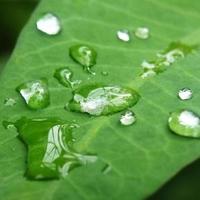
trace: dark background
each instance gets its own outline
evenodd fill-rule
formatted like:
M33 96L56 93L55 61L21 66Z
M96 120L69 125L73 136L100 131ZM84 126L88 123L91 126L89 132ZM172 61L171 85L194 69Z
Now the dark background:
M4 67L9 57L12 52L19 34L21 30L26 23L37 4L39 0L0 0L0 68ZM167 183L157 192L147 200L200 200L200 159L184 169Z

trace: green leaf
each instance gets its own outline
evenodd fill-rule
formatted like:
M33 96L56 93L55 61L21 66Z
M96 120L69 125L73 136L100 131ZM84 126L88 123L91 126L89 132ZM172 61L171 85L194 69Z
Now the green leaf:
M83 0L42 0L20 37L14 53L1 75L0 80L1 90L0 95L1 103L0 108L1 120L15 121L23 116L33 118L57 117L68 121L76 120L80 124L81 128L75 131L76 142L74 148L79 152L90 152L98 155L98 161L94 164L76 168L64 180L48 181L31 181L24 177L26 166L26 150L23 144L18 140L16 130L6 130L0 125L0 172L1 184L0 195L5 200L46 199L50 200L81 199L132 199L136 200L143 199L155 191L183 167L200 156L200 140L185 138L171 133L167 126L167 121L170 112L180 109L189 109L200 115L199 101L200 97L198 85L200 84L199 71L200 56L196 53L179 60L164 72L150 79L141 82L138 77L142 71L140 64L144 59L149 60L154 59L156 54L166 49L170 43L178 41L192 46L200 43L199 15L198 10L200 3L196 1L178 0L168 0L164 1L154 0L136 1L128 0ZM119 124L120 112L110 116L104 116L92 118L83 113L76 113L64 110L64 106L72 97L71 89L63 87L53 76L55 69L68 66L73 72L75 79L83 80L81 85L100 82L106 85L121 85L135 89L140 93L141 99L132 109L136 115L138 121L133 125L126 128ZM51 105L45 109L36 111L28 109L15 89L21 83L36 79L47 77L51 96ZM89 75L68 56L70 46L78 44L88 44L98 52L97 64L93 66L96 76ZM47 12L53 12L61 19L62 27L62 32L54 37L47 36L36 30L35 23L40 15ZM134 38L128 44L116 39L116 31L125 27L131 32L139 26L147 26L151 31L151 37L147 40L141 40ZM184 87L192 88L194 95L193 100L182 102L177 99L177 91ZM5 98L14 98L17 102L15 106L9 107L4 106L3 103ZM101 172L108 164L113 169L106 174ZM102 71L108 72L108 76L101 76Z

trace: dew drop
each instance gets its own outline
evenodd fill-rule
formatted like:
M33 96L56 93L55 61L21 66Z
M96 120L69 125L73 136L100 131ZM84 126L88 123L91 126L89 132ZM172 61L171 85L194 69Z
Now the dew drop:
M73 76L73 73L69 68L65 67L64 68L60 68L55 71L54 76L63 86L68 87L74 88L77 85L81 83L81 80L77 80L73 81L71 80Z
M4 120L2 123L2 124L5 129L9 129L16 128L14 123L9 121Z
M96 64L97 53L96 52L93 48L87 45L83 45L82 44L78 45L75 45L71 47L70 46L69 53L73 60L75 60L75 61L83 66L85 70L91 74L95 75L95 71L94 73L91 69L92 66Z
M21 95L25 101L27 106L32 109L41 109L46 107L50 104L50 100L48 87L47 80L45 79L39 79L41 80L36 80L27 82L22 84L17 87L17 90Z
M131 111L129 110L127 111L121 115L120 119L120 123L125 126L128 126L134 124L136 122L136 118L134 113Z
M73 127L71 123L55 118L40 118L28 119L23 117L16 122L15 121L15 125L19 134L20 140L28 147L27 162L27 168L26 175L28 178L37 180L44 179L52 179L63 178L67 176L70 172L72 170L78 167L86 165L90 163L94 163L97 159L96 155L85 154L79 153L74 149L75 138L73 137L72 130L77 127Z
M141 39L148 39L150 35L150 32L148 28L146 27L138 27L135 32L135 36Z
M41 18L37 20L36 25L38 30L42 32L47 34L48 35L57 35L61 30L61 26L60 21L58 17L51 13L47 13L45 14L41 17Z
M7 106L11 106L11 107L15 105L16 104L16 100L12 98L6 98L4 101L4 105Z
M108 76L108 72L104 71L103 71L100 73L104 76Z
M169 128L175 133L182 136L188 137L199 138L200 136L200 120L199 116L195 113L189 110L182 110L180 111L172 112L168 120Z
M143 79L155 76L156 74L157 73L153 70L148 70L144 72L143 73L141 76L142 80Z
M193 94L191 89L187 88L182 88L184 89L180 89L178 93L178 97L182 100L188 100L192 98Z
M117 31L117 35L118 39L124 42L129 42L130 40L130 35L129 31L124 29L125 30L119 30Z
M68 107L71 111L75 111L80 112L87 113L95 116L112 114L116 112L119 112L134 105L138 102L140 96L139 95L135 90L129 88L118 86L103 86L92 84L90 85L86 85L82 87L77 89L74 93L73 99L69 102Z
M144 70L147 69L145 70L150 70L155 69L156 66L155 63L146 61L147 60L144 60L141 65Z

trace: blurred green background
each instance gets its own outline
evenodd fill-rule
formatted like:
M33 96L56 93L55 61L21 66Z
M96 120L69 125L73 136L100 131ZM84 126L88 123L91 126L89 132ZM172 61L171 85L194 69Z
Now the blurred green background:
M26 23L35 7L37 6L38 0L0 0L0 68L2 68L6 63L8 59L12 52L19 34L23 27ZM184 169L167 183L158 191L155 194L148 198L148 200L200 200L200 160L199 160Z

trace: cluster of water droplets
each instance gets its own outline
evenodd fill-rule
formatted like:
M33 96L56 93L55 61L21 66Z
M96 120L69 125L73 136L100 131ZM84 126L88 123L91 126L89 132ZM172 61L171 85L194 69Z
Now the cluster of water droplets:
M30 149L28 156L30 158L35 152L31 150L37 147L40 155L37 159L33 158L28 160L28 170L27 174L30 178L37 179L43 179L65 177L72 169L86 164L95 162L98 159L96 155L77 153L74 147L75 139L72 134L72 129L79 127L79 125L63 121L56 118L39 118L30 119L22 118L14 123L4 122L5 127L13 126L17 128L20 138ZM73 71L68 67L60 67L54 71L54 77L62 85L69 88L73 91L73 96L70 102L67 102L69 111L80 112L95 116L108 115L118 112L124 111L119 118L120 125L129 126L136 122L136 116L134 112L128 109L137 103L140 97L138 93L131 88L114 85L91 84L78 87L83 82L80 80L73 80ZM180 58L184 58L187 54L193 50L193 47L180 43L172 43L166 50L161 53L157 54L155 59L151 61L144 60L141 65L143 70L141 77L145 78L153 76L164 71ZM48 87L48 83L46 79L42 79L28 81L19 85L17 89L28 107L35 110L46 108L50 103L50 95ZM200 119L198 115L188 110L175 111L171 113L168 122L170 129L176 134L189 137L200 137ZM69 55L74 61L82 66L89 74L96 75L92 68L96 64L97 56L96 50L91 46L84 44L74 44L69 49ZM62 29L60 20L54 13L46 13L37 20L36 26L39 31L51 36L55 36L60 33ZM138 27L133 32L127 29L121 29L117 31L117 38L123 42L130 42L133 35L139 39L145 40L150 37L150 30L146 27ZM178 91L178 98L183 101L191 99L193 95L192 90L188 88L183 88ZM16 100L12 98L6 98L4 104L6 106L15 106ZM106 164L101 173L105 174L109 173L112 169L111 165ZM106 71L101 71L101 76L107 76L110 74ZM46 146L46 149L38 147L38 141L44 143L40 146ZM32 167L32 163L37 164L37 167Z
M195 48L195 46L190 46L183 43L177 42L173 42L175 43L171 43L168 48L161 53L157 53L155 60L149 61L144 60L141 64L142 70L143 68L143 72L140 76L144 79L145 78L151 77L163 72L174 63L179 59L184 58L187 54L192 52Z
M133 35L140 39L146 40L147 39L150 37L150 32L149 28L145 27L138 27L133 33L132 35L131 32L127 29L121 29L117 31L117 38L122 41L125 42L129 42L133 36Z

